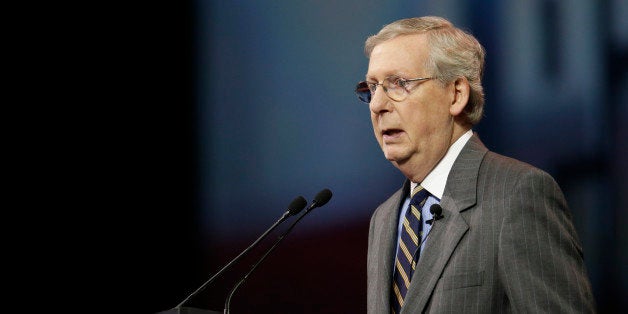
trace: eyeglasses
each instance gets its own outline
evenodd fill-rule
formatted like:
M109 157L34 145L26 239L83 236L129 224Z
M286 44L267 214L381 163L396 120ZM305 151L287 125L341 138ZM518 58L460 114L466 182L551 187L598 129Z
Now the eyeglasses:
M363 102L370 103L372 96L375 92L378 85L381 85L384 91L389 98L395 101L402 101L410 94L409 83L414 82L426 81L434 78L432 77L428 77L409 79L405 79L395 76L391 76L384 79L383 83L377 83L362 81L357 84L355 91L359 99Z

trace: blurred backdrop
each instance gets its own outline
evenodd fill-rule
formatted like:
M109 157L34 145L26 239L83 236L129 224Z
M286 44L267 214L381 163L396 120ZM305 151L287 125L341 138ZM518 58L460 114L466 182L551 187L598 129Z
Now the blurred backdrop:
M372 134L368 106L358 101L353 92L356 82L363 79L369 63L363 52L364 40L384 25L400 18L439 14L476 36L488 51L484 81L486 96L485 117L475 130L490 150L528 162L552 174L564 191L584 248L585 260L600 312L610 313L628 310L627 230L628 216L628 127L628 2L619 0L445 1L285 1L199 1L146 5L127 39L140 49L132 55L142 67L136 72L141 90L126 130L132 138L125 141L132 170L126 204L142 221L133 245L127 245L128 260L119 263L134 275L127 277L125 296L141 311L155 312L175 306L276 221L293 198L302 194L309 202L320 189L329 188L334 192L331 202L307 216L237 292L231 302L232 313L362 313L366 311L366 253L369 218L375 208L402 185L404 178L383 156ZM262 250L258 250L189 303L193 306L221 310L227 292ZM284 225L261 244L265 249L285 229Z

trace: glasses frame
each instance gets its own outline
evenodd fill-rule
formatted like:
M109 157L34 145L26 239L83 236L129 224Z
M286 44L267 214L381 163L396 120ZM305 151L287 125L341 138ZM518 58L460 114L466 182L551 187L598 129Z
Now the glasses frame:
M436 77L422 77L409 79L405 79L401 77L393 75L385 78L381 83L377 82L376 83L365 81L359 81L356 87L355 91L357 95L359 100L365 103L370 104L372 97L376 90L377 86L381 85L385 93L391 100L399 102L405 100L411 91L406 87L407 83L419 81L425 81L430 80ZM404 90L406 95L401 98L395 98L391 97L388 93L388 88L384 85L386 81L391 82L390 79L395 77L399 83L396 84ZM364 87L360 86L366 83L366 87L369 91L369 102L362 98L361 91Z

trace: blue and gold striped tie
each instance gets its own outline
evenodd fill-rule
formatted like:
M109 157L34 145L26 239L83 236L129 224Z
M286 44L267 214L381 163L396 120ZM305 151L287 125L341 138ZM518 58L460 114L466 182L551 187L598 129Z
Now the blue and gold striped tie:
M404 303L404 299L408 290L412 276L419 258L418 247L422 237L421 209L430 193L419 185L413 190L409 208L408 207L403 222L396 260L391 299L391 305L393 313L399 313L400 310Z

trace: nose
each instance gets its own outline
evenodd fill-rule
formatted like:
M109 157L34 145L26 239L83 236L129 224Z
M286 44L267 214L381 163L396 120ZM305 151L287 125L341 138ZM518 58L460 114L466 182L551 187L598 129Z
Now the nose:
M377 86L374 93L372 93L371 97L371 101L369 104L370 109L374 114L378 114L392 110L392 105L384 90L383 86Z

